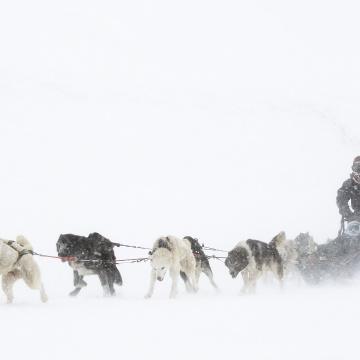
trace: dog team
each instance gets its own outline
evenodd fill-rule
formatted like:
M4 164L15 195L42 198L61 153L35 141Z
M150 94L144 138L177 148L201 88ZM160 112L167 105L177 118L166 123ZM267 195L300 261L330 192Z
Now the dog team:
M157 281L161 282L168 272L171 280L170 298L176 298L178 291L178 283L181 278L188 292L194 293L198 291L200 274L205 273L214 289L218 290L209 261L210 257L205 254L203 247L196 238L188 236L181 238L174 236L165 236L157 239L149 253L148 259L151 265L150 283L145 298L149 298L153 295L155 287ZM98 233L91 233L88 237L69 234L61 234L57 242L57 248L58 256L69 264L73 271L75 289L69 295L74 296L78 295L82 288L88 286L83 277L90 275L98 275L105 296L115 295L114 285L122 286L122 277L116 265L116 259L113 248L120 245L112 242ZM294 241L286 239L285 233L281 232L272 239L269 244L261 241L248 239L240 242L228 253L225 262L231 276L235 279L240 272L243 280L242 294L255 292L257 280L266 272L271 272L278 280L281 286L286 272L294 271L299 248ZM12 303L14 298L13 291L13 285L17 280L22 279L30 289L39 291L41 301L46 302L48 298L42 283L39 267L35 260L32 245L24 236L18 236L15 241L9 240L0 240L0 275L2 275L2 287L8 303Z

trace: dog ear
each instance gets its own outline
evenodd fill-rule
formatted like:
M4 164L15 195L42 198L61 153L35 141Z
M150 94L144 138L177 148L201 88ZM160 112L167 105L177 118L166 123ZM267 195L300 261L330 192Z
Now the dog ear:
M170 252L171 250L171 246L169 238L167 237L165 241L163 238L161 238L159 239L158 244L158 248L164 248L169 250Z
M284 243L286 239L286 235L284 231L282 231L276 235L270 242L269 245L272 246L276 247Z

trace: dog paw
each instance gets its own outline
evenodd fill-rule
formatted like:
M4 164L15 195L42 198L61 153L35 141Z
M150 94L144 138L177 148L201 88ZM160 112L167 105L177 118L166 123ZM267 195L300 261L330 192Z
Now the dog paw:
M78 295L81 290L81 288L76 288L68 294L70 295L68 296L74 297Z
M44 303L48 302L48 296L45 294L41 296L41 301Z
M150 299L152 295L151 294L147 294L143 297L146 299Z

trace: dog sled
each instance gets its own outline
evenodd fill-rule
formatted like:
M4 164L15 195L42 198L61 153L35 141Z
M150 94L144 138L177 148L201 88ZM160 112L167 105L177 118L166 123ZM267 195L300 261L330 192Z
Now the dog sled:
M336 239L330 240L327 243L314 246L313 251L300 253L297 261L297 265L305 281L312 284L317 284L323 281L330 280L334 280L347 279L353 277L360 269L360 220L349 222L343 232L340 233Z

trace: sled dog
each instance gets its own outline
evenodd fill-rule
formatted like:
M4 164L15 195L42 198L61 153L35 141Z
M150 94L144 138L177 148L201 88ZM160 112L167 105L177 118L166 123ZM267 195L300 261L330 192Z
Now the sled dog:
M40 269L33 257L33 248L29 241L24 236L20 235L16 237L16 241L8 240L0 240L0 273L2 276L2 288L6 296L8 303L12 303L14 299L13 288L15 282L20 279L23 279L26 284L30 289L37 290L40 292L40 297L42 302L46 302L48 298L42 283Z
M241 272L244 284L240 293L254 293L256 289L256 285L257 281L264 273L268 271L272 272L282 285L283 273L283 262L279 253L274 243L267 243L257 240L248 239L248 240L239 242L229 253L225 261L226 266L229 270L230 275L234 278Z
M119 244L114 243L98 233L95 232L86 237L72 234L61 234L57 242L57 248L58 256L70 259L66 260L73 270L74 285L75 289L68 295L73 296L78 295L82 288L88 286L84 280L84 276L91 275L96 275L99 277L103 290L105 296L111 296L115 294L114 284L122 286L122 278L115 262L114 246L119 246Z
M150 286L145 298L150 298L153 294L156 280L161 281L163 280L166 273L168 270L172 281L172 284L170 294L170 298L175 298L178 290L178 279L181 271L186 275L183 278L185 282L186 288L189 292L197 291L197 285L195 275L196 261L191 249L189 241L172 236L168 236L164 237L161 237L155 241L152 249L149 254L150 255L151 269Z

